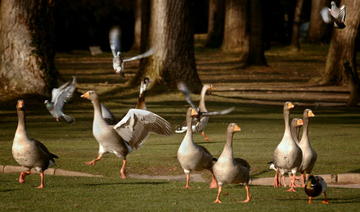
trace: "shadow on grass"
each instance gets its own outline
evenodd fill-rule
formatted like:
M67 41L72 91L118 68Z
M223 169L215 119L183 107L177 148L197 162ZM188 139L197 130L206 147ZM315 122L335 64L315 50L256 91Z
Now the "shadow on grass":
M360 197L352 197L348 198L328 198L329 202L329 204L345 204L358 203L360 199ZM282 198L278 199L275 200L282 201L293 201L302 200L307 201L307 197L303 198L299 198L287 199ZM322 199L323 201L323 195L322 197L318 197L315 199L313 199L313 204L321 204Z
M356 169L354 170L347 171L350 173L360 173L360 169Z
M152 182L148 181L146 182L126 182L110 183L103 183L87 184L83 184L86 186L92 187L93 186L101 186L118 185L156 185L167 184L170 182Z
M19 189L3 189L5 190L0 190L1 193L10 192L18 190L21 190Z

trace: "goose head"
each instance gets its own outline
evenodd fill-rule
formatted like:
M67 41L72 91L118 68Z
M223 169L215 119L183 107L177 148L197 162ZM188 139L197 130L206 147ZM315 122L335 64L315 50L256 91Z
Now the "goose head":
M315 115L312 111L311 109L305 109L303 115L305 117L315 117Z
M146 90L150 82L150 79L147 77L145 77L141 82L139 96L141 96Z
M24 100L20 99L17 101L16 109L17 107L17 110L24 110L25 109L24 104Z
M81 98L83 98L93 101L98 99L98 96L95 91L91 90L89 91L88 91L81 95Z
M241 131L241 128L235 123L230 123L228 126L227 131L231 133L233 133Z
M291 125L295 127L299 127L303 125L304 123L303 119L295 118L291 120L293 121L292 122Z
M284 105L284 110L289 111L290 109L294 108L294 104L290 102L285 102Z

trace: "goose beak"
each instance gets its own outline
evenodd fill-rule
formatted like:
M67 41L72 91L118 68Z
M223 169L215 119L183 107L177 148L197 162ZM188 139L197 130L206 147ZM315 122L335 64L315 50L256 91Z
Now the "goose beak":
M89 96L89 92L87 92L83 94L80 96L82 98L89 99L90 95Z
M300 120L297 120L297 124L298 126L302 126L304 123L302 119L298 119Z
M294 108L294 103L293 105L290 101L287 106L288 106L288 109L290 109Z
M191 109L191 116L197 116L198 114L196 110L195 109Z
M308 112L308 117L315 117L315 114L311 111Z
M242 130L241 129L238 125L235 125L233 129L234 132L238 132Z
M24 100L21 99L17 101L17 106L16 107L20 109L24 107Z

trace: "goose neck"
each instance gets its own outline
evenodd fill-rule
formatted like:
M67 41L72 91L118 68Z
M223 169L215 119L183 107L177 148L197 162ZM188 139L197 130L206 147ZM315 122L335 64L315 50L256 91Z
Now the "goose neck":
M16 131L17 136L18 135L22 134L26 135L26 129L25 112L22 110L17 110L18 119L18 123Z
M201 96L200 100L199 107L201 111L202 112L206 112L207 110L205 104L205 97L207 89L202 89L201 92Z
M233 157L233 149L232 151L233 137L234 133L230 131L229 130L226 134L226 142L222 153L220 157L234 158Z

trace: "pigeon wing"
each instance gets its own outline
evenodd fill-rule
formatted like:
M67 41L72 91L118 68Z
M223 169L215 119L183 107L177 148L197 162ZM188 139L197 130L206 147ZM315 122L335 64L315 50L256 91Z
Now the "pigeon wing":
M154 51L153 49L149 49L149 50L145 52L142 54L129 58L124 59L123 62L127 62L135 60L137 60L148 57L152 55L153 55Z

